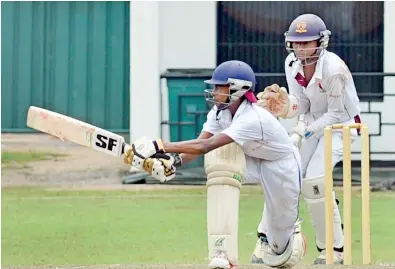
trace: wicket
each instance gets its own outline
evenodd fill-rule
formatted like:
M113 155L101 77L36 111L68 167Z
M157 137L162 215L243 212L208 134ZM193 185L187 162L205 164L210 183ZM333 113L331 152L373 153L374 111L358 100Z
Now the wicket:
M344 265L352 265L352 239L351 235L352 225L352 212L351 208L352 198L351 169L351 136L350 129L354 128L360 130L361 134L361 163L362 221L362 244L363 264L370 264L371 255L370 244L370 186L369 139L369 131L367 125L358 123L348 125L336 124L331 126L327 126L324 131L325 151L325 215L326 237L326 264L333 264L334 254L334 241L333 236L334 232L333 205L333 184L332 161L332 129L342 129L343 135L343 209L344 231Z

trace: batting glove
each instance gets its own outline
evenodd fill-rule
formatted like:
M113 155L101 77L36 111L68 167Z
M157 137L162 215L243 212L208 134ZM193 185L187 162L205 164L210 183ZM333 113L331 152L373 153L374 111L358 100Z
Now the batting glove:
M141 170L143 170L144 160L151 157L156 154L164 153L164 149L162 140L160 139L155 140L151 140L146 137L141 137L134 142L124 156L124 162L133 166Z

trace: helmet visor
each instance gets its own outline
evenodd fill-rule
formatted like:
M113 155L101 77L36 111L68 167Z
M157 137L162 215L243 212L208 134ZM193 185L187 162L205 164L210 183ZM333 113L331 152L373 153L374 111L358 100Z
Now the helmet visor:
M230 99L230 95L228 94L219 93L215 93L215 88L213 89L208 89L204 90L205 99L210 108L216 107L215 108L218 110L222 110L227 108L232 104ZM222 102L216 101L214 98L215 95L227 96L226 101Z
M317 40L321 39L319 35L311 36L307 35L305 36L287 36L286 41L289 42L307 42Z
M304 66L308 65L313 64L318 61L318 58L322 55L323 49L321 45L320 47L319 41L314 40L312 41L307 41L291 42L287 41L286 48L289 53L293 52L296 57Z
M211 85L229 85L229 82L227 81L218 80L214 79L209 79L211 80L205 80L204 83Z

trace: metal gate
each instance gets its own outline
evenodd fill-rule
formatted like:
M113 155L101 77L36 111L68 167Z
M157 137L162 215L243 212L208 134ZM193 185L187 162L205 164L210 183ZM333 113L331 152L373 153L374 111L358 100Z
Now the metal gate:
M284 61L287 55L285 48L284 33L288 28L293 19L304 13L312 13L318 15L325 21L327 28L331 30L332 34L328 50L335 52L346 62L352 72L383 72L383 39L384 1L365 2L355 1L260 1L223 1L218 3L218 13L217 60L218 64L224 61L235 59L242 60L250 64L256 73L284 73ZM363 94L376 93L376 97L372 96L361 95L361 101L371 100L382 101L383 87L383 77L377 76L361 76L354 79L358 92ZM275 82L286 86L286 79L264 76L258 78L258 91Z
M129 2L2 2L2 85L2 132L26 132L31 130L26 127L26 114L29 106L34 105L59 112L116 132L128 132L129 126Z

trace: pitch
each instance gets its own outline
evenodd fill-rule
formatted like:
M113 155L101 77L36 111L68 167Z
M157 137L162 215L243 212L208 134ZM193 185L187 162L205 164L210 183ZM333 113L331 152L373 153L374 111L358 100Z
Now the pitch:
M152 264L150 265L101 265L79 266L61 266L25 267L10 266L2 267L8 269L207 269L207 265L170 265ZM295 266L294 269L317 269L321 268L342 269L346 268L353 269L378 269L395 268L395 264L389 264L387 265L371 265L367 266L359 265L346 266L342 265L324 266L325 265L319 266ZM259 265L241 265L236 268L241 269L265 269L270 267Z

